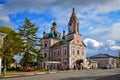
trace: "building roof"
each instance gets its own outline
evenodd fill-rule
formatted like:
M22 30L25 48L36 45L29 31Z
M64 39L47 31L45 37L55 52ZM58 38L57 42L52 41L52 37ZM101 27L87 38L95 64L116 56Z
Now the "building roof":
M79 22L76 15L75 10L73 7L72 15L71 15L69 23L72 22L77 22L78 23Z
M83 41L82 40L82 44L86 47L87 47Z
M59 46L66 44L67 44L72 40L67 41L69 40L62 40L58 42L52 46L51 47L51 48Z
M89 57L90 59L101 58L115 58L115 57L108 54L103 54L102 53Z
M95 63L96 61L92 59L89 59L89 60L91 63Z
M43 37L43 39L47 39L51 38L60 40L61 39L57 37L57 34L60 34L60 32L55 31L52 33L46 33L47 36Z

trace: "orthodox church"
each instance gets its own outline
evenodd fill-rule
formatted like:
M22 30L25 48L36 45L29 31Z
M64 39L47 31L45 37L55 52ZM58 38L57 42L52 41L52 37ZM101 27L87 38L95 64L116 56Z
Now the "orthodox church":
M70 19L68 23L68 31L67 35L64 30L62 36L60 32L58 32L57 27L57 23L54 21L52 24L51 30L50 33L46 33L44 30L43 34L43 37L41 41L43 45L41 49L43 56L44 54L45 60L46 61L53 61L60 62L59 66L62 67L69 69L72 69L76 67L82 67L80 66L85 67L86 65L86 45L83 43L82 38L82 34L81 36L79 29L80 31L80 25L75 12L75 10L73 7L72 13Z

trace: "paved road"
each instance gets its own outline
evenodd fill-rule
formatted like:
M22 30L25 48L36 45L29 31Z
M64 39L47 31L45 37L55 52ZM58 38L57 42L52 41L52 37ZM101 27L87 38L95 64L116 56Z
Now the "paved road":
M68 71L62 72L51 74L38 75L32 76L20 77L14 78L0 79L3 80L120 80L120 68L118 69L114 69L100 70L87 70L73 71ZM113 78L110 78L111 77Z

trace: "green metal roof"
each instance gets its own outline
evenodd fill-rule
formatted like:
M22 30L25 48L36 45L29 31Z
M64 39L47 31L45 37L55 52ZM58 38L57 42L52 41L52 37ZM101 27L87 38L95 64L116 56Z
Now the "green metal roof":
M88 61L93 62L97 62L95 60L91 59Z
M57 25L55 21L51 24L53 25Z

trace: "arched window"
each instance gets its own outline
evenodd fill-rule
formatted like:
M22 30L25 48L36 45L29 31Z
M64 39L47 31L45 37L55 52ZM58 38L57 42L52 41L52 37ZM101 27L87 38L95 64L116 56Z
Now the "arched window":
M47 47L47 43L45 43L45 47Z
M69 30L72 31L72 24L70 22L69 26Z
M56 51L54 51L54 56L56 56Z
M84 51L82 51L82 56L84 56Z
M59 49L58 52L58 57L60 54L59 53Z
M77 32L79 32L79 23L77 23Z
M67 51L68 50L64 49L64 53L66 56L67 52Z
M73 47L72 52L74 55L75 53L74 48Z
M65 60L64 64L67 65L67 62Z
M44 53L44 57L46 58L47 57L47 53Z
M77 50L77 54L79 55L79 50Z

